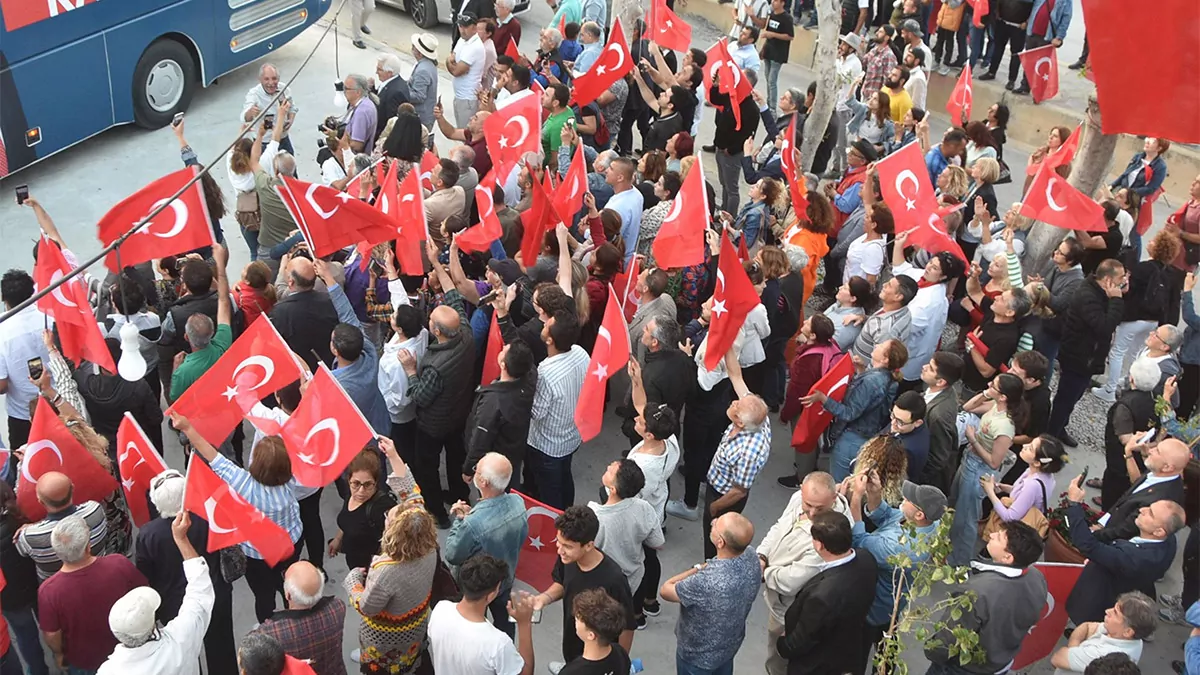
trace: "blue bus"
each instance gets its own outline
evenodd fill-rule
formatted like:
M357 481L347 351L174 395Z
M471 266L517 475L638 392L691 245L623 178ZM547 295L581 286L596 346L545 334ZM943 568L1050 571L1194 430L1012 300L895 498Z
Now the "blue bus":
M284 45L329 10L332 0L0 0L0 178L118 124L133 123L152 129L167 125L176 113L185 110L198 87L207 86L222 75Z

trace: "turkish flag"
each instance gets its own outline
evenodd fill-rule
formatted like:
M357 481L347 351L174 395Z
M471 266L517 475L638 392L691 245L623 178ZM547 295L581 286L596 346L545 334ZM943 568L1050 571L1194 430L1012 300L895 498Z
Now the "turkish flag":
M983 342L979 334L974 331L967 333L967 338L970 343L967 347L967 351L978 351L981 357L986 359L991 349ZM1006 364L1001 364L999 370L1002 373L1010 371Z
M156 180L111 208L98 223L98 237L102 245L107 247L139 223L154 210L165 204L165 208L120 244L121 264L126 267L161 258L170 257L214 244L213 233L201 183L198 179L174 201L167 201L194 177L199 169L187 167ZM118 272L116 252L112 251L106 256L106 265L110 271Z
M622 308L623 314L627 322L631 321L640 303L640 298L637 293L636 289L638 278L640 274L640 263L641 257L635 255L632 259L628 269L615 275L613 282L614 292L618 295L609 297L615 297Z
M220 358L176 400L168 411L177 413L188 419L200 435L215 446L223 442L258 400L301 378L304 372L297 362L296 358L273 325L269 320L253 322Z
M1165 138L1177 142L1200 143L1200 98L1196 94L1196 73L1200 71L1200 42L1197 38L1199 20L1195 0L1161 0L1132 12L1128 3L1117 0L1089 0L1082 5L1089 44L1090 72L1093 76L1102 116L1103 133L1108 134L1124 133Z
M606 385L610 377L626 365L630 357L631 347L626 324L619 303L611 301L606 303L601 326L592 352L585 379L574 415L574 420L584 442L594 438L602 428ZM610 301L614 296L616 292L610 283L609 288Z
M1022 66L1028 79L1031 95L1035 103L1040 103L1057 95L1059 89L1058 72L1058 66L1056 54L1057 50L1051 43L1039 48L1023 51L1018 54Z
M681 268L699 264L704 262L705 230L710 219L710 211L702 164L697 161L684 181L661 225L652 244L652 251L656 265L662 269Z
M910 143L875 164L882 196L893 215L897 232L927 225L930 214L936 213L938 205L919 144Z
M283 182L276 190L306 239L314 256L325 257L347 247L364 241L371 245L391 240L397 233L389 215L352 195L323 185L296 180L286 175L281 177ZM386 175L381 184L386 185Z
M193 453L187 469L184 504L186 510L207 521L209 530L208 543L208 552L212 553L224 548L247 542L261 554L263 560L272 566L289 557L295 548L288 533L255 507L247 502L208 466L197 454Z
M1035 175L1042 165L1047 166L1050 170L1071 163L1078 149L1083 124L1079 124L1057 150L1046 156L1040 164L1032 165L1027 172L1028 175Z
M930 213L925 222L916 225L909 229L908 245L919 247L932 253L949 252L968 266L967 258L955 238L949 235L940 212Z
M281 671L281 675L316 675L316 673L308 661L298 659L289 655L285 655L285 661L283 670Z
M355 198L361 198L361 182L364 176L373 171L376 184L382 186L386 175L384 158L375 161L367 168L357 174L348 182L343 191Z
M534 265L543 247L543 241L548 223L551 227L558 222L550 199L544 186L535 177L531 182L531 207L521 215L523 233L520 252L522 265L527 269Z
M462 252L469 253L484 252L489 250L492 243L503 236L503 229L495 210L493 190L496 182L490 174L473 189L480 220L478 224L461 232L455 237L455 241Z
M745 241L745 236L739 237L737 254L738 256L739 262L745 262L751 259Z
M740 130L741 120L740 102L752 94L752 88L740 69L732 59L727 48L727 38L723 37L706 52L707 60L703 68L706 85L712 81L715 74L719 92L730 96L732 111L735 117L736 128Z
M692 29L690 25L679 18L667 5L665 0L653 0L645 38L664 48L685 53L691 46Z
M796 143L797 121L797 115L793 115L780 148L781 166L788 184L792 206L792 210L798 220L806 220L808 203L807 196L807 184L805 178L798 170L798 163L799 147Z
M1107 226L1103 217L1103 207L1072 186L1048 166L1043 166L1034 179L1021 204L1020 213L1030 217L1064 229L1081 230L1092 232L1106 232Z
M1066 609L1067 600L1081 573L1084 566L1079 564L1047 562L1038 562L1033 565L1045 577L1047 584L1047 597L1038 621L1028 632L1013 662L1012 671L1018 671L1050 655L1061 639L1068 620Z
M77 504L90 500L102 502L118 488L116 478L102 467L74 436L45 399L39 396L20 470L20 479L17 484L17 500L22 513L32 522L45 518L46 512L36 495L36 482L46 472L55 471L69 476L73 485L73 501Z
M552 583L552 572L558 559L555 542L557 535L555 521L563 512L514 490L514 494L521 496L525 503L528 533L519 555L515 575L517 579L537 589L548 588Z
M984 28L983 19L990 11L988 0L967 0L973 10L973 25L977 28Z
M510 57L517 63L521 63L522 57L519 51L516 43L512 36L510 35L508 44L505 46L504 54Z
M519 93L508 99L504 107L491 114L484 123L483 128L489 153L497 169L497 175L508 176L527 151L537 153L541 148L541 96L529 93Z
M389 187L391 197L396 205L392 223L397 259L403 274L419 276L425 273L422 244L427 238L428 231L423 191L420 186L420 178L415 171L410 170L403 181L396 187ZM397 182L393 180L390 185L395 186ZM382 199L386 192L381 192Z
M498 323L498 319L494 310L493 310L488 333L480 386L486 386L500 377L500 369L498 358L504 346L503 338Z
M438 166L440 160L438 156L429 150L425 150L421 160L420 171L421 186L425 189L433 191L432 176L432 170Z
M560 20L557 26L557 29L564 40L565 38L565 34L567 19L565 12L560 16Z
M57 329L64 355L76 362L89 361L111 372L116 372L116 367L88 300L86 288L78 278L73 278L37 301L37 307L56 322ZM57 245L43 235L38 246L38 256L34 271L34 281L38 288L45 289L61 279L73 269Z
M969 119L973 100L973 94L971 80L971 67L968 63L964 68L946 104L945 108L955 126L965 127Z
M554 191L553 208L559 220L565 223L573 223L575 215L579 212L583 204L584 195L587 191L587 167L584 157L583 144L577 144L573 158L566 174L562 180L561 189ZM554 172L547 172L548 176Z
M832 422L833 416L818 402L803 408L793 431L791 444L798 451L808 453L814 451L819 438ZM842 355L818 381L809 389L808 396L820 390L829 398L838 402L843 401L848 389L848 385L855 373L855 368L851 354L847 353Z
M152 480L167 469L166 464L141 427L129 412L125 412L117 433L117 447L118 465L122 486L135 524L140 527L150 520L150 514L147 502L147 495L150 489Z
M575 78L572 84L574 101L581 107L593 102L604 92L611 88L613 84L632 71L634 64L619 19L615 19L607 43L600 55L589 70Z
M1164 189L1160 187L1144 199L1138 210L1138 217L1135 224L1135 228L1139 235L1144 236L1146 232L1153 223L1153 205L1163 193ZM1183 252L1181 250L1181 257Z
M714 370L732 346L747 316L760 302L759 296L738 258L727 234L723 232L715 288L712 298L711 320L708 334L704 366L708 370Z
M320 364L305 392L300 404L280 430L292 462L293 475L298 484L308 487L322 487L336 480L350 462L375 436L368 422L326 366Z

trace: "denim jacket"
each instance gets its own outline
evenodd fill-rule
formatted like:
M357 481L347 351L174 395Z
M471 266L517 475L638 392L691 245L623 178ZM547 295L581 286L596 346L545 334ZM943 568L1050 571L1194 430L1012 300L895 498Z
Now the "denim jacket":
M752 201L743 205L736 218L735 227L742 232L742 236L746 243L747 250L751 250L756 243L765 223L767 211L765 202L758 202Z
M1046 34L1041 36L1048 41L1055 39L1065 39L1068 30L1072 19L1072 2L1067 0L1057 0L1051 10ZM1034 23L1033 19L1048 0L1033 0L1033 7L1027 25L1027 35L1032 36Z
M528 525L524 500L519 495L508 493L477 502L465 518L454 520L442 549L443 556L447 563L457 568L473 555L483 552L505 561L508 565L509 575L501 589L511 588L515 573L519 555L528 535ZM553 542L543 542L549 546Z
M851 431L865 438L873 437L882 428L890 423L890 416L898 385L887 370L880 368L870 368L850 381L845 398L840 403L832 399L825 400L824 408L835 417L830 427L830 439L836 439L846 431Z

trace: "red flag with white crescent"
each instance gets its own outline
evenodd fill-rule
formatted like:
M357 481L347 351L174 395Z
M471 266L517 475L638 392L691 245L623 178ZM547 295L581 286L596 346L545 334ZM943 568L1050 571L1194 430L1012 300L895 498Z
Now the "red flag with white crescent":
M965 127L969 119L973 100L973 94L971 80L971 67L968 63L964 68L946 104L946 109L955 126Z
M419 276L424 274L423 249L422 243L427 239L427 221L423 194L416 171L410 171L399 185L395 194L397 206L393 235L395 239L397 260L403 274Z
M619 19L615 19L607 43L597 59L588 71L574 78L572 85L572 92L575 103L581 107L585 106L594 101L617 81L632 71L634 64Z
M36 482L45 472L56 471L67 475L73 483L73 497L76 504L90 500L102 502L109 497L118 486L116 479L101 465L75 437L44 398L39 397L33 418L28 442L24 447L16 491L18 504L24 516L34 523L46 516L46 510L36 497Z
M646 32L646 39L651 41L663 48L681 52L685 52L691 47L692 28L668 7L665 0L653 0Z
M290 456L294 478L301 485L308 487L322 487L336 480L350 462L375 436L368 422L326 366L320 363L299 405L282 426L281 435Z
M990 13L989 0L968 0L968 4L972 7L973 13L973 17L972 24L977 28L984 28L983 19Z
M929 215L924 223L920 223L905 231L909 233L907 241L908 245L922 248L932 253L949 252L967 265L968 262L964 253L954 237L949 235L940 210ZM947 211L952 212L957 208Z
M281 177L283 185L275 187L277 192L307 240L313 255L324 258L346 247L356 245L364 241L370 246L395 238L395 228L388 213L374 207L355 196L326 186L297 180L285 175ZM387 186L386 175L380 186Z
M546 189L535 177L532 181L531 190L531 207L521 215L523 230L520 252L522 265L527 269L531 267L537 262L537 258L542 250L545 233L558 222L558 218Z
M715 288L712 298L711 319L704 362L706 370L714 370L735 342L737 336L748 315L761 301L737 256L727 233L723 232Z
M708 196L701 163L696 162L684 180L651 245L655 264L664 269L687 267L704 262L705 230L709 221Z
M793 212L799 220L806 220L808 204L807 195L807 184L805 178L798 170L799 147L796 143L797 123L797 115L793 115L785 135L782 145L779 149L781 160L781 166L788 184Z
M1057 48L1050 43L1042 47L1024 51L1018 54L1022 67L1027 75L1031 95L1035 103L1040 103L1057 95L1059 88L1057 52Z
M741 123L741 115L740 104L744 99L752 94L752 88L742 72L741 68L733 61L728 49L727 38L723 37L706 52L707 60L703 70L706 85L712 82L715 74L717 79L718 91L729 96L735 119L735 128L740 129Z
M166 464L141 427L129 412L125 412L117 432L117 449L118 465L122 486L135 524L140 527L150 520L147 498L153 479L167 469Z
M488 385L500 377L500 368L498 359L504 345L503 338L498 323L498 319L493 309L487 339L480 386Z
M85 360L112 372L116 372L116 367L95 316L88 301L87 291L80 278L76 277L65 283L37 301L37 308L55 321L64 356L78 363ZM73 270L59 247L43 234L38 246L38 256L34 270L34 282L39 289L47 288Z
M628 333L628 328L618 302L606 302L603 318L574 414L574 421L584 442L594 438L602 428L605 392L608 379L628 363L631 349ZM609 290L610 301L616 293L610 283Z
M1066 604L1071 592L1078 580L1084 566L1079 564L1046 562L1038 562L1033 565L1045 577L1047 584L1047 596L1038 621L1028 632L1011 666L1013 671L1021 670L1050 655L1059 643L1067 624Z
M168 411L177 413L188 419L199 434L215 446L220 445L240 422L257 401L302 377L304 373L288 346L269 319L253 322L219 359L177 399Z
M558 558L556 544L557 532L555 522L561 511L514 490L514 494L521 496L525 503L528 531L519 555L515 575L517 579L537 589L547 588L553 583L552 573Z
M210 468L197 454L193 453L187 469L184 504L186 510L208 522L208 552L215 552L223 548L247 542L262 554L262 559L272 566L289 557L295 548L288 533L255 507L247 502Z
M541 124L542 116L541 96L524 92L515 95L507 100L504 107L491 114L484 123L483 128L489 153L496 167L498 176L507 176L527 152L538 152L541 148Z
M316 675L316 672L307 660L302 660L285 654L285 663L280 675Z
M882 197L892 213L897 231L903 231L927 224L929 215L937 211L938 206L933 187L929 179L929 174L918 144L909 143L876 164L876 171L879 178Z
M1094 232L1104 232L1108 229L1103 216L1103 207L1072 186L1055 171L1044 165L1035 177L1021 203L1020 213L1035 219L1061 228Z
M834 418L821 404L815 402L811 405L804 407L793 431L791 445L798 451L806 453L814 451L821 434L826 430ZM811 395L818 391L825 393L827 397L838 402L843 401L848 390L848 386L854 375L855 368L851 355L847 353L842 355L818 381L812 386L807 394Z
M640 274L640 265L641 257L635 255L632 259L628 268L625 272L618 273L614 278L613 283L617 299L622 308L624 317L627 322L631 321L640 303L640 298L636 291L637 282Z
M517 45L513 37L510 35L508 43L505 48L504 53L511 58L517 63L521 63L522 58Z
M111 208L97 225L98 237L103 246L108 246L161 205L168 205L152 219L144 224L120 245L121 264L127 267L157 259L171 257L214 244L213 233L201 181L196 181L176 199L168 203L169 199L192 179L199 170L195 167L187 167L156 180ZM109 271L118 272L116 251L112 251L106 256L105 263Z
M575 215L579 212L583 205L584 195L587 191L587 167L584 156L583 144L579 143L576 147L574 155L567 172L563 177L560 189L554 191L553 207L560 221L569 224L573 223Z
M479 223L457 234L454 239L460 250L466 253L472 253L488 251L492 243L503 236L503 228L495 209L493 190L496 184L493 174L489 173L474 189L474 195L479 217Z

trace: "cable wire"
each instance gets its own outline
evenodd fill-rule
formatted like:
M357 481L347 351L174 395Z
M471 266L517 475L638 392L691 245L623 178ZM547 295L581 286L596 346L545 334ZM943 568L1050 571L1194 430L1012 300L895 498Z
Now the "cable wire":
M181 188L142 219L130 229L118 237L97 254L36 293L26 300L0 316L0 324L15 316L41 299L103 259L111 252L116 249L138 230L157 216L185 193L227 155L247 132L243 131L214 159L203 167ZM334 15L334 19L327 25L314 46L295 73L279 90L268 105L248 124L247 130L256 129L269 110L273 108L288 89L305 69L326 37L336 24L336 17L344 7L348 0L341 0Z

